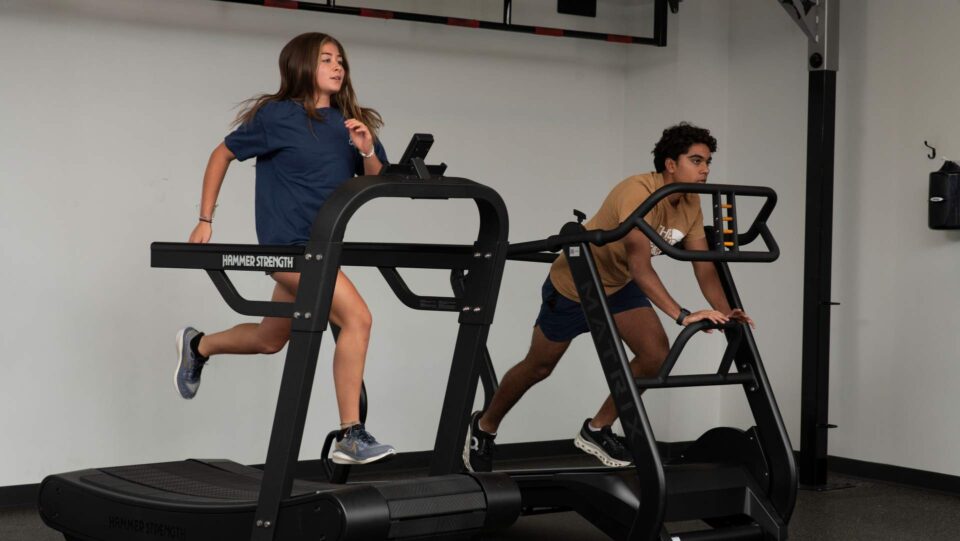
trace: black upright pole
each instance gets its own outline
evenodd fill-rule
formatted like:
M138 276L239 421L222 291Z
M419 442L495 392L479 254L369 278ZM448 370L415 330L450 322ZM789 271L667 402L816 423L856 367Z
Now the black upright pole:
M830 321L831 297L832 235L836 86L836 71L823 69L810 71L809 80L804 276L802 370L801 447L799 471L801 484L816 487L825 485L827 476L827 433L828 427Z
M805 221L801 417L799 472L800 484L806 488L825 489L827 476L827 430L832 427L828 422L830 326L832 251L832 230L836 101L836 80L839 63L839 0L776 0L808 37L807 66L809 70L807 142L806 202Z

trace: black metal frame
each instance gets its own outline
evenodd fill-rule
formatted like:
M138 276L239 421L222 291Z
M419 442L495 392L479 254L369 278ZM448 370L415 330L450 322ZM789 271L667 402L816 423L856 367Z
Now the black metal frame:
M243 314L292 317L292 328L267 455L252 539L258 541L273 540L281 500L290 495L308 407L322 335L328 324L331 295L340 265L378 266L390 278L391 286L405 291L403 297L421 309L447 310L452 302L459 311L459 330L430 469L431 476L462 471L461 449L478 379L482 377L482 354L495 309L507 248L508 217L504 203L495 191L478 183L458 178L427 178L411 180L382 176L353 178L336 191L325 204L313 226L311 239L305 247L290 247L164 243L152 244L152 267L205 268L225 300ZM468 247L406 244L343 243L343 236L348 220L362 206L373 198L409 198L474 199L480 214L480 226L477 241ZM224 273L226 269L249 270L298 270L301 274L300 286L294 303L270 303L243 299ZM410 292L394 269L400 267L466 270L471 278L463 283L460 298L419 297Z
M649 45L664 47L667 42L667 20L668 0L655 0L653 37L633 36L515 24L512 21L512 0L504 0L503 15L502 22L468 19L389 10L342 6L337 6L334 0L328 0L324 3L287 0L216 0L221 2L291 9L384 19L390 19L519 33L605 41L615 43Z
M508 253L511 258L523 257L528 260L536 260L543 257L542 252L554 252L566 245L586 242L596 246L601 246L621 239L636 226L659 248L671 257L684 261L718 261L718 252L687 250L670 245L656 233L644 218L659 202L669 195L679 193L710 194L714 197L713 210L716 222L722 221L720 196L731 202L738 195L764 198L764 204L745 233L736 233L737 242L729 248L715 242L714 247L722 250L723 261L754 262L769 262L779 258L779 247L769 230L766 223L777 201L777 194L768 187L715 184L700 184L674 183L660 188L648 197L627 219L613 230L594 230L574 232L564 232L541 240L511 244ZM752 242L760 236L767 249L755 251L741 251L738 247Z
M827 481L828 429L832 427L828 418L829 401L830 341L831 298L834 143L836 95L836 71L821 70L810 72L808 132L808 144L804 261L803 318L800 462L801 481L806 486L824 486Z
M322 334L328 324L331 295L338 267L348 264L376 265L404 304L420 310L459 310L460 327L430 468L431 476L462 471L460 452L478 383L484 384L488 400L497 382L485 343L506 258L550 262L555 256L539 251L565 249L591 331L634 458L640 500L629 525L612 523L609 518L590 516L607 531L631 539L665 539L664 520L670 517L716 517L743 512L755 521L750 524L723 524L726 534L767 535L781 540L795 501L796 473L792 452L750 331L744 326L726 326L730 342L716 374L670 376L686 340L708 324L693 325L680 336L658 377L634 380L591 256L591 246L617 241L637 226L671 258L715 262L731 306L741 307L726 261L772 261L780 250L765 224L776 202L776 194L768 188L721 185L674 184L657 190L619 227L611 231L584 231L580 223L568 223L559 236L507 248L507 211L495 191L465 179L359 177L346 183L325 205L314 224L310 242L305 248L228 245L153 244L153 267L205 268L228 303L255 315L280 314L294 319L251 539L261 541L273 540L281 501L290 496ZM747 444L747 436L708 433L695 444L690 456L720 448L720 460L732 457L730 448L760 458L748 467L762 472L766 479L742 478L743 508L705 503L701 497L690 506L667 491L666 474L639 394L646 388L736 384L744 386L757 423ZM474 245L438 245L343 243L344 226L360 206L377 197L432 198L472 198L480 214L480 232ZM735 216L735 198L746 194L767 199L746 233L733 232L734 242L713 242L714 250L698 253L664 243L642 218L660 201L673 193L713 193L715 223L721 223L722 209ZM241 298L224 272L228 270L299 270L302 281L294 303L258 303ZM454 297L423 297L411 292L396 268L450 268ZM541 486L535 490L551 492L549 499L570 498L569 490ZM758 238L767 246L765 251L741 251L740 246ZM682 470L672 470L680 485L697 486ZM708 478L706 491L716 490ZM729 487L718 489L734 496Z
M777 259L780 250L765 224L776 202L776 194L770 188L721 185L674 184L657 190L618 228L608 231L585 231L577 221L566 224L559 234L544 240L510 245L510 259L563 247L611 394L617 407L629 449L634 457L639 505L630 525L619 523L576 501L581 498L548 473L513 473L526 499L546 501L549 507L538 512L573 508L614 537L634 540L671 539L662 525L667 518L714 517L723 506L700 501L690 502L674 496L668 497L667 478L670 471L663 463L640 395L645 389L732 384L742 385L757 425L746 436L729 429L714 429L699 440L687 460L698 454L718 462L749 459L723 447L756 445L753 453L762 467L754 465L756 480L747 479L744 496L732 492L729 497L746 498L740 511L751 517L753 524L723 524L725 529L700 532L702 538L733 539L743 535L785 540L786 527L796 502L797 472L791 444L749 326L737 323L719 326L705 321L686 327L675 342L657 377L634 379L620 337L605 299L604 290L591 253L591 247L617 241L636 226L668 256L682 261L713 261L731 308L743 308L728 266L728 261L771 261ZM659 202L672 193L713 193L714 223L725 224L723 212L736 216L736 195L765 197L765 203L745 235L734 231L732 245L724 244L724 230L706 229L714 249L704 252L694 252L666 244L642 218ZM709 328L724 328L728 343L716 373L679 376L670 375L685 344L694 334ZM742 251L740 246L760 237L767 246L767 251ZM602 472L583 471L563 476L606 475ZM676 482L684 482L683 471L673 473ZM735 365L737 373L728 372ZM700 481L709 487L710 480Z
M598 353L600 362L617 409L640 482L640 506L629 529L628 540L650 540L659 535L666 512L666 481L662 462L656 447L656 440L640 396L640 390L634 383L627 356L605 297L589 244L582 242L564 248L593 340ZM561 236L574 235L584 230L578 222L568 222L561 231Z

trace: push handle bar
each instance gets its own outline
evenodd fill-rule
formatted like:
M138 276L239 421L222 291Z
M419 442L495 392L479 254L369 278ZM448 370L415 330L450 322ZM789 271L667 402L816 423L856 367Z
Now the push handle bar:
M740 347L744 334L744 323L733 321L717 324L709 320L703 320L691 324L685 327L678 336L670 350L657 376L635 379L637 386L642 389L657 388L720 385L738 384L752 386L756 385L756 379L754 374L749 372L741 372L730 374L729 369ZM727 346L717 372L713 374L700 374L672 376L670 374L687 342L697 333L710 329L720 329L724 331L728 340Z
M640 229L662 252L675 259L687 261L719 261L770 262L779 258L779 248L766 223L776 204L777 198L776 192L769 187L694 183L674 183L660 188L652 194L619 226L611 230L591 230L569 235L554 235L542 240L511 244L508 250L510 256L548 251L553 252L560 250L565 245L585 243L601 246L621 240L635 227ZM720 244L719 249L703 251L687 250L670 245L643 219L661 200L675 193L713 194L714 198L714 223L727 224L729 216L721 216L726 209L731 215L735 213L735 196L765 197L765 202L751 225L744 234L733 232L733 245ZM740 251L739 247L754 241L757 237L761 237L766 249L754 251ZM722 195L726 197L727 203L719 202ZM729 231L721 228L721 234Z
M725 323L718 324L708 320L702 320L686 325L675 340L662 366L658 375L659 378L666 378L671 372L687 342L696 334L703 331L713 329L719 329L727 332L738 333L742 333L741 323L736 321L729 321ZM738 339L739 335L735 336L731 335L731 339Z

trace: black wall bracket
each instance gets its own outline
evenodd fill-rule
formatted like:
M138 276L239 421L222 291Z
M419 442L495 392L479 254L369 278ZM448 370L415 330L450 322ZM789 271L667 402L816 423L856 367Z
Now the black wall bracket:
M795 21L807 37L809 41L808 54L808 67L811 71L818 70L837 71L839 59L838 51L839 9L839 0L777 0L790 17Z

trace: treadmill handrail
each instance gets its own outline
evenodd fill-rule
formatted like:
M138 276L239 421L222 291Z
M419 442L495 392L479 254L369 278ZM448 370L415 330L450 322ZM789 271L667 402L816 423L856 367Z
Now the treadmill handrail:
M293 303L250 300L241 295L225 271L300 272L306 263L315 257L302 246L210 243L154 242L151 246L151 266L157 268L185 268L205 270L226 303L237 313L250 316L292 318L295 312ZM382 269L393 268L466 269L476 260L476 247L470 245L349 242L343 244L340 264L344 266L373 266ZM401 302L415 309L454 311L460 307L454 298L417 296L404 287L396 287L404 282L395 271L383 273L388 283Z
M776 191L768 187L718 184L674 183L659 188L643 201L631 215L613 230L591 230L569 235L551 235L548 239L511 244L508 250L508 256L544 252L556 252L564 246L584 242L600 246L621 240L635 227L640 229L663 253L674 259L685 261L719 261L770 262L779 258L779 248L766 223L777 201ZM718 251L714 250L700 251L682 249L669 244L643 219L661 200L675 193L758 196L767 198L747 232L738 235L741 246L748 244L760 236L766 247L767 251Z
M151 266L155 268L179 268L240 271L300 271L304 263L306 251L305 246L244 244L170 242L152 242L151 247ZM387 266L411 268L426 268L449 269L455 266L441 260L452 260L467 264L477 249L472 245L455 245L451 244L344 242L340 257L342 266ZM292 265L283 259L293 257Z

